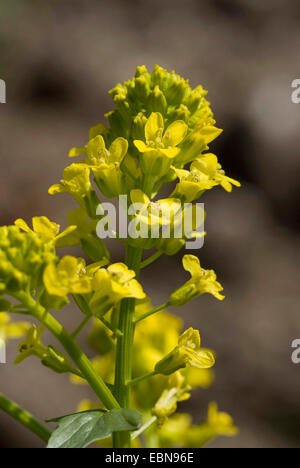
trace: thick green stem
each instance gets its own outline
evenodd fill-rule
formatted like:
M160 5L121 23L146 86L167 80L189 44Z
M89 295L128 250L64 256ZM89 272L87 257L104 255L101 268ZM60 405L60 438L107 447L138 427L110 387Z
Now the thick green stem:
M18 405L14 402L8 399L0 392L0 409L1 409L36 435L42 440L47 443L51 435L51 431L47 428L40 422L31 414L23 409Z
M115 385L115 394L122 408L129 408L130 402L130 388L127 384L132 379L132 349L134 333L134 324L133 322L135 306L135 299L125 299L121 301L119 324L119 329L124 335L119 337L118 336L116 358ZM126 251L126 262L127 266L135 271L137 278L139 275L142 253L142 249L135 249L129 246ZM114 434L114 448L129 448L131 444L131 440L130 433L125 431Z
M83 377L85 378L107 409L112 409L120 407L117 401L102 379L97 373L89 360L71 336L57 320L31 297L30 295L24 292L16 294L16 297L30 312L37 319L58 339L73 361L81 372Z

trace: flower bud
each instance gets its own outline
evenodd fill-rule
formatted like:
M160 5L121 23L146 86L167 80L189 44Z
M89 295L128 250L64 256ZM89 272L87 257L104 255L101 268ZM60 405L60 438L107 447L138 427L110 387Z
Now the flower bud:
M167 102L165 97L163 93L157 85L151 93L148 98L148 108L149 112L159 112L162 114L164 114L166 110L167 106Z

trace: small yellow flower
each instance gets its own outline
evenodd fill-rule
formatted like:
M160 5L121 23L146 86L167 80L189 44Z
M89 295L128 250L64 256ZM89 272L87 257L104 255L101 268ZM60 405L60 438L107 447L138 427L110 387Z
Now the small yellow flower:
M199 331L189 327L180 337L178 341L178 345L164 358L156 364L155 371L160 374L168 375L178 370L187 366L191 366L203 369L211 368L215 363L215 359L213 353L209 350L200 348L200 344L201 344Z
M164 132L164 119L160 112L153 112L148 119L145 125L145 142L141 140L134 140L134 143L138 150L142 153L150 151L159 151L169 158L173 158L176 157L180 150L177 146L183 141L187 133L188 127L184 121L178 120L170 124Z
M181 203L179 199L172 198L162 199L155 202L151 202L150 198L144 193L139 189L135 189L130 192L130 195L132 203L137 205L138 211L136 215L136 220L140 222L145 226L150 226L148 227L159 225L164 226L174 223L174 218L181 209Z
M232 192L232 185L239 187L241 186L240 182L225 175L225 173L218 161L217 156L211 153L207 153L198 158L192 163L191 167L191 171L199 172L209 179L215 182L215 185L220 185L228 192Z
M26 232L33 232L37 234L47 242L52 242L57 243L61 239L69 235L77 229L77 226L73 225L69 226L67 229L60 233L60 225L50 221L47 217L44 216L40 217L36 217L32 218L32 223L33 229L30 228L26 222L22 219L17 219L14 224L22 230Z
M186 383L184 378L179 372L175 372L168 380L167 387L163 391L160 397L152 410L153 415L157 416L159 425L162 425L168 418L171 415L177 410L177 402L188 400L191 396L189 392L190 388Z
M191 274L191 279L170 295L170 303L175 306L183 305L190 300L206 293L211 294L219 300L223 300L225 296L221 295L220 292L224 289L218 281L214 270L205 270L201 267L199 259L195 256L191 255L185 255L183 258L183 268Z
M57 193L70 193L80 204L84 196L89 194L92 190L92 186L90 180L90 168L82 164L73 164L64 169L63 178L59 184L55 184L49 188L49 194L53 195Z
M43 280L48 294L65 298L69 294L87 294L92 291L90 278L87 275L85 268L85 263L83 259L78 259L71 256L66 256L61 259L57 265L53 263L49 264L44 271Z
M179 177L180 181L176 186L173 195L182 198L184 202L189 203L196 199L200 197L203 192L212 188L217 185L216 181L215 181L206 174L196 169L196 167L192 167L194 168L190 171L182 169L178 169L174 168L177 176Z
M32 325L27 334L26 339L19 344L18 348L19 354L15 360L15 365L20 363L27 358L34 355L42 360L47 354L47 348L43 344L41 340L41 336L45 329L44 325L37 329L35 325Z
M5 301L0 299L0 345L0 349L6 343L8 339L16 339L20 338L27 332L30 327L30 324L26 322L21 322L11 323L11 319L9 315L1 311L4 308L1 303Z
M33 356L38 357L43 365L50 368L58 373L65 373L70 371L72 367L69 358L52 346L47 347L43 344L41 340L41 336L45 329L44 325L37 329L35 325L32 325L28 332L25 340L21 342L19 346L18 345L19 354L15 360L15 364L19 364L27 358Z
M96 271L91 282L94 293L90 301L91 310L97 315L101 315L106 312L121 301L124 298L132 298L141 299L145 298L145 294L139 282L135 278L135 272L122 263L116 263L109 266L107 269L101 268Z
M103 194L110 198L117 196L123 192L124 184L124 175L120 168L122 162L128 150L128 144L127 140L121 137L115 139L107 150L104 139L101 134L96 136L96 137L90 140L86 148L87 157L82 162L82 166L86 167L92 170L95 176L95 180ZM77 152L72 149L70 155L73 156L77 156L83 153L80 148Z
M214 430L216 436L219 435L232 436L236 435L238 431L237 427L233 423L233 419L228 413L224 412L219 412L217 403L211 402L208 408L208 418L207 422L210 427Z
M181 150L177 146L183 141L187 133L188 128L185 122L181 120L177 120L170 124L164 133L164 120L162 115L158 112L153 112L147 120L145 127L145 142L141 140L134 140L134 144L141 154L140 160L141 168L145 176L144 186L144 190L150 193L150 188L152 190L155 183L161 178L167 174L170 168L172 162Z

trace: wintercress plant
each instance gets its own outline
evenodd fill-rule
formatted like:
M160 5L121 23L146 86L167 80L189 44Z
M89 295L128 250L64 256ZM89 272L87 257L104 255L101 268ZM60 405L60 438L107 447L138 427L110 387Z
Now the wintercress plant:
M0 408L5 411L35 433L51 447L86 447L92 443L119 448L138 447L200 447L219 435L235 435L236 429L230 416L220 411L214 402L209 405L205 422L193 420L189 414L177 412L180 402L189 399L194 388L208 388L213 381L214 352L202 347L199 331L192 328L184 330L182 320L164 309L182 306L206 292L223 301L222 288L213 270L204 269L195 255L183 254L183 268L191 275L186 283L173 292L166 289L166 302L154 308L140 281L141 271L161 256L178 254L188 240L203 236L195 216L196 201L208 190L220 186L228 192L239 183L225 175L216 155L210 153L208 145L220 135L204 90L201 86L191 89L188 82L173 72L169 72L156 65L151 75L144 66L140 66L132 79L116 86L110 92L116 107L106 115L107 125L100 124L92 128L86 146L70 149L71 163L64 171L62 180L49 189L49 194L68 193L76 200L77 208L68 214L69 227L61 232L59 226L45 217L35 217L29 225L22 219L16 220L15 225L0 227L0 335L2 347L9 338L25 337L18 347L17 364L33 356L51 371L70 374L71 383L90 386L94 392L94 401L82 400L75 414L54 419L57 428L53 431L0 393ZM103 240L97 234L97 224L104 220L103 196L109 199L127 195L127 205L139 204L139 210L127 212L138 235L125 237L112 230L107 222L107 232L124 245L125 256L122 262L113 263ZM66 330L60 323L61 309L71 302L82 311L82 321L75 330ZM95 352L95 359L89 360L77 342L77 336L90 323L89 344ZM187 208L192 219L190 232L178 236L176 221ZM83 259L69 255L59 258L59 249L66 246L81 246ZM24 314L27 322L10 322L14 314ZM52 333L53 342L49 343L42 336L46 328ZM168 236L151 236L152 230L168 232ZM170 196L161 198L161 188ZM30 324L30 319L39 322L40 326ZM56 348L55 341L59 341L62 352Z

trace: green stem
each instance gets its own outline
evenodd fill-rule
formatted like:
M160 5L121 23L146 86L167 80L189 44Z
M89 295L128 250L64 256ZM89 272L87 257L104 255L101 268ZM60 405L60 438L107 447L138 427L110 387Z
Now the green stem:
M128 383L129 386L133 386L141 382L142 381L152 377L156 375L156 372L154 371L148 373L131 380Z
M113 332L116 337L122 337L123 335L122 331L118 329L113 327L108 320L107 320L103 317L99 318L98 318L109 330Z
M73 339L77 337L84 328L87 323L88 323L92 316L93 315L90 315L84 318L84 319L71 335L71 336Z
M139 321L143 320L148 317L168 307L170 304L167 302L156 308L152 309L144 314L140 316L134 318L134 323L138 323Z
M159 251L158 251L155 253L147 259L142 262L141 265L141 269L142 269L150 265L151 264L163 255L163 252Z
M31 414L23 409L18 405L14 402L8 399L0 392L0 409L1 409L36 435L42 440L47 443L51 435L51 431L47 428L40 422Z
M118 338L116 356L115 385L115 394L122 408L129 408L130 402L130 388L127 384L132 379L132 350L134 331L134 325L133 321L135 308L135 300L130 298L131 299L123 299L121 303L119 322L119 329L124 335ZM128 246L126 250L126 262L127 266L135 271L138 279L142 255L142 249L138 249ZM131 445L130 433L126 431L122 431L114 434L114 448L129 448Z
M57 320L28 294L24 292L20 292L15 296L31 313L38 320L57 338L81 372L83 376L105 406L109 409L119 408L120 406L115 398L100 376L97 373L89 360L71 336Z

